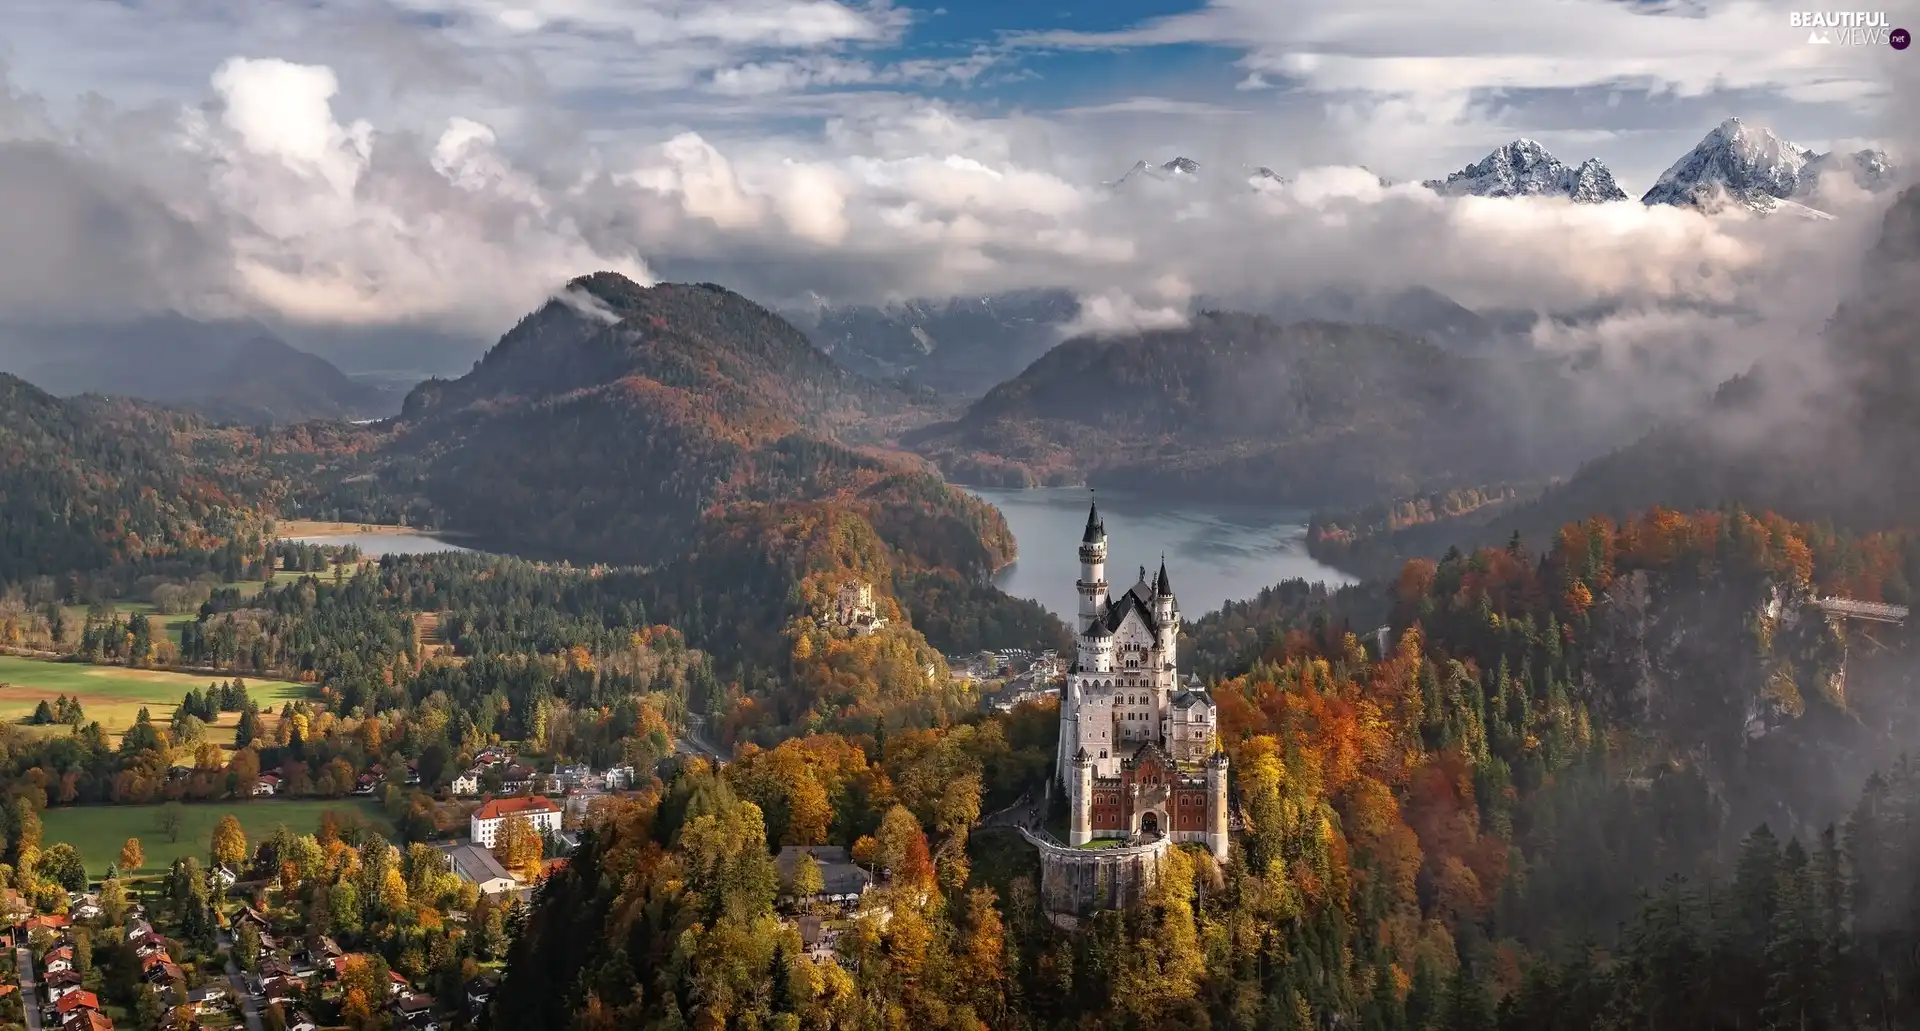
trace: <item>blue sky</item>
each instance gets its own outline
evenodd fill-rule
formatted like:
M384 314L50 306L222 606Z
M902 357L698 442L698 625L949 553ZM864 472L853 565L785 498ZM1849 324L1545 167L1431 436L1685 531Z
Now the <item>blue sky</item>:
M1429 213L1418 196L1357 197L1377 184L1324 168L1362 165L1400 181L1443 176L1519 135L1539 139L1569 164L1599 156L1635 196L1720 120L1737 115L1815 149L1889 138L1920 58L1882 48L1814 47L1787 25L1792 3L1745 0L1040 0L961 0L943 5L835 0L10 0L0 56L11 93L0 106L0 143L52 146L76 171L0 187L17 212L83 211L82 200L43 192L99 181L85 203L114 206L119 224L161 234L114 259L151 261L151 298L195 310L230 308L319 323L499 325L571 273L606 266L643 278L689 268L727 276L769 299L871 300L1050 283L1105 298L1116 317L1162 317L1225 280L1394 264L1356 250L1350 265L1328 260L1314 232L1351 231L1356 213L1327 214L1326 204L1366 204L1367 218L1435 218L1434 232L1458 232L1475 211ZM1160 160L1196 158L1221 187L1246 192L1240 166L1265 165L1303 182L1258 213L1240 213L1245 198L1179 198L1151 210L1117 207L1100 187L1140 158ZM1682 248L1671 276L1576 267L1556 286L1516 272L1497 284L1454 289L1505 304L1509 293L1721 289ZM1586 215L1539 218L1514 207L1512 223L1541 234L1538 264L1559 264L1568 231L1714 244L1711 231L1617 211L1603 227ZM1159 241L1199 223L1224 235L1201 249L1239 264L1172 263ZM1397 280L1436 284L1454 274L1441 266L1396 270ZM0 290L0 304L59 303ZM1466 245L1435 240L1433 256Z

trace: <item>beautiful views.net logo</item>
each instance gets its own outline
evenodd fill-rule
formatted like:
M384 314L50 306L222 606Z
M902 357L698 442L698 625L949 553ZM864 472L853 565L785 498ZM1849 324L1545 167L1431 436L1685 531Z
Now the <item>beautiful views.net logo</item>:
M1895 35L1906 36L1905 30L1896 30L1886 12L1853 11L1796 11L1790 13L1790 27L1808 30L1807 42L1811 44L1861 46L1878 46L1896 45Z

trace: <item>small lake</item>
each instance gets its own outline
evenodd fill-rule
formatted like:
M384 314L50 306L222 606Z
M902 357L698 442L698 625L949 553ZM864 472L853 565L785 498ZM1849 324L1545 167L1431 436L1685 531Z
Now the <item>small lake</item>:
M1103 489L1096 494L1108 537L1107 578L1115 595L1132 586L1143 564L1151 576L1164 556L1184 620L1190 622L1228 601L1254 597L1264 588L1295 577L1339 586L1355 579L1312 558L1305 549L1306 513L1262 506L1179 502ZM1033 489L963 488L1000 509L1016 537L1019 559L996 577L996 584L1014 596L1034 599L1072 623L1078 609L1079 549L1091 496L1085 488L1045 488Z
M408 555L470 550L437 537L419 533L354 533L352 534L301 536L283 538L302 543L331 547L357 546L366 557L378 558L390 555Z

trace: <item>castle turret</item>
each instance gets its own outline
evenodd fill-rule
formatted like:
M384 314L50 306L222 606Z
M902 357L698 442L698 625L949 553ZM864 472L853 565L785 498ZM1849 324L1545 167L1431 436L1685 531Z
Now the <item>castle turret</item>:
M1079 610L1079 624L1084 627L1094 620L1105 616L1108 602L1108 586L1105 570L1107 555L1107 538L1103 522L1097 510L1097 503L1090 506L1088 519L1079 550L1081 571L1077 586L1080 601Z
M1176 597L1173 591L1163 555L1161 564L1154 583L1155 620L1159 625L1161 639L1158 643L1168 656L1172 657L1179 628L1180 618Z
M1206 843L1216 862L1224 864L1229 859L1228 756L1222 751L1216 751L1208 761L1206 771L1208 795L1207 806Z
M1109 673L1113 671L1116 646L1114 633L1106 624L1104 618L1095 618L1083 629L1078 643L1079 663L1081 671L1087 673Z
M1091 815L1094 769L1093 760L1083 747L1073 756L1073 780L1070 801L1069 845L1084 846L1092 840Z

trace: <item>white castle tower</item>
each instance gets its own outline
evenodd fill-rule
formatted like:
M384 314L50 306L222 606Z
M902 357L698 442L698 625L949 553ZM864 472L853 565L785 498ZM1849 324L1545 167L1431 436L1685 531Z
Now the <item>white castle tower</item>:
M1106 571L1109 543L1097 504L1091 507L1079 551L1080 563L1077 655L1063 686L1057 774L1064 788L1073 789L1073 757L1084 748L1097 778L1118 777L1121 762L1149 743L1162 750L1171 762L1202 764L1214 753L1213 705L1203 689L1178 681L1176 647L1182 617L1164 560L1150 581L1145 566L1140 567L1138 582L1118 596L1110 595Z

